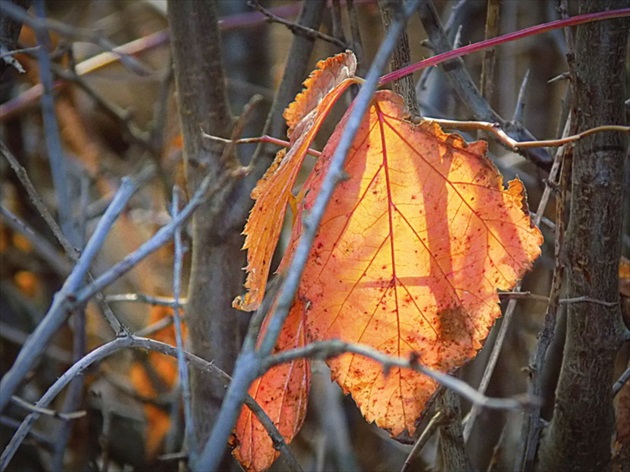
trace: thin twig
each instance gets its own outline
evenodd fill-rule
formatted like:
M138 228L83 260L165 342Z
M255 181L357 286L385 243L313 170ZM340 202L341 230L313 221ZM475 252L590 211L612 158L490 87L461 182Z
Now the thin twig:
M448 68L443 67L450 85L455 90L461 101L470 111L475 119L499 124L500 128L508 129L508 122L495 112L480 92L465 66L463 61L457 51L466 50L469 46L453 49L450 41L443 28L436 10L431 0L424 0L419 10L420 19L429 37L434 51L437 55L426 60L427 67L433 60L441 63L448 64ZM544 149L531 151L526 153L526 157L539 166L547 170L551 165L551 160L548 154ZM511 132L517 141L531 140L534 136L522 127L514 126ZM381 83L397 76L399 72L393 72L381 79ZM491 43L497 38L491 38L476 44ZM454 59L447 62L440 58Z
M183 248L181 234L181 227L177 227L174 238L173 291L173 295L175 302L173 308L173 318L175 330L177 353L177 360L179 376L179 381L182 391L182 398L184 406L185 442L190 455L194 459L197 449L195 438L194 418L192 411L192 399L188 369L185 358L184 351L184 344L182 323L179 309L180 305L179 300L181 292L181 276L183 260ZM173 190L172 205L172 214L173 218L177 217L179 210L179 189L176 185Z
M559 302L561 304L587 303L591 303L600 305L608 307L615 307L619 305L618 301L609 302L601 300L586 296L580 296L582 297L577 297L565 299L560 299Z
M562 193L556 199L556 228L554 244L554 255L555 265L553 271L548 305L545 314L542 328L539 333L537 347L529 366L529 379L528 392L532 395L539 397L543 394L542 371L548 348L552 342L557 320L561 292L564 275L564 266L562 255L564 243L565 220L564 222L565 204L568 200L566 194L568 190L569 168L566 157L567 148L560 148L557 152L549 179L547 180L541 201L541 205L549 200L555 186L559 186ZM536 457L541 429L541 407L534 407L527 412L523 420L519 450L515 455L516 459L515 470L531 470ZM571 120L569 115L564 125L563 135L568 134L571 127Z
M546 296L535 294L528 291L511 291L509 292L499 292L499 297L501 300L512 299L526 299L544 302L547 303L549 302L549 298Z
M12 56L18 54L26 53L35 52L41 47L39 44L38 46L28 47L11 50L0 53L0 59L3 59L8 56ZM0 46L1 47L4 49L4 46Z
M530 69L527 69L523 77L519 91L515 108L512 119L512 123L514 123L522 125L523 121L524 114L525 108L525 98L527 90L527 86L529 81Z
M11 153L0 139L0 151L16 174L19 180L28 194L31 201L67 255L72 261L78 262L80 254L79 249L74 247L64 235L57 223L45 205L39 193L35 188L30 179L26 170ZM111 310L103 300L103 295L99 292L96 296L96 300L104 316L116 334L125 328L116 318ZM138 177L140 183L150 175L150 170L140 172ZM92 275L88 271L88 278L92 281ZM112 203L110 199L108 206Z
M26 170L16 159L0 139L0 151L8 162L25 189L31 201L50 229L57 240L68 255L73 255L78 258L78 249L72 246L68 241L59 227L57 223L45 205L39 193L35 188L30 179Z
M630 378L630 365L615 383L612 388L612 393L614 398L617 394L618 394Z
M33 249L47 262L52 269L62 276L66 276L71 272L72 267L68 260L59 254L55 248L42 236L36 232L32 228L3 206L0 206L0 214L3 218L8 226L14 231L20 233L25 236L32 245Z
M308 72L309 58L313 52L315 41L314 39L294 34L288 55L284 73L261 134L276 137L284 135L286 131L286 126L283 116L284 110L300 90L303 81ZM240 194L237 202L233 206L236 213L230 217L235 221L241 222L246 219L251 205L250 191L262 176L272 161L276 153L270 151L266 143L259 143L248 165L253 170L248 176L243 185L244 191ZM326 5L324 1L303 2L297 23L315 29L319 28Z
M173 297L154 296L138 293L129 293L127 294L111 294L105 296L105 301L109 303L114 302L127 302L144 303L156 306L163 306L172 308L179 307L183 307L186 303L186 299L182 298L176 301Z
M34 412L43 415L48 416L65 421L69 421L77 419L83 417L87 414L85 410L73 412L57 412L57 411L41 407L34 405L19 397L15 395L11 396L11 400L13 403L30 412Z
M1 61L17 70L21 74L25 74L26 71L20 62L13 56L17 52L13 51L8 51L4 45L0 43L0 59Z
M228 139L210 135L204 132L202 132L203 137L209 139L227 144L240 144L263 143L267 143L286 148L290 148L291 143L285 140L272 137L273 136L265 135L259 137L255 137L234 139ZM310 148L308 148L306 152L308 154L318 158L321 157L321 152ZM251 164L245 168L244 172L249 172L249 170L253 168Z
M15 392L24 378L34 365L49 343L52 337L61 326L69 314L66 310L87 275L90 266L103 244L113 224L139 186L138 182L131 178L123 178L122 184L108 209L99 222L83 253L71 273L66 280L61 290L57 293L49 310L22 348L13 365L0 381L0 411L4 410L10 398Z
M161 319L141 329L134 333L136 336L145 337L149 337L155 333L160 331L173 324L173 318L169 316Z
M7 1L0 1L0 11L27 25L37 32L44 31L44 32L53 31L72 40L84 41L93 43L105 50L117 55L118 60L125 66L137 74L143 76L150 74L151 70L132 56L122 53L117 46L109 40L98 30L94 29L80 28L70 25L48 18L42 17L36 18L31 16L21 8L14 5Z
M86 81L84 77L73 69L67 70L53 63L51 67L55 74L57 76L65 81L76 85L85 92L104 113L123 126L125 135L134 143L138 145L155 157L159 156L160 148L155 146L155 141L150 133L142 130L134 123L132 114L126 110L122 109L117 105L103 96L92 86Z
M137 349L154 351L177 359L178 352L175 347L155 340L127 335L113 340L92 351L69 368L47 391L36 404L37 408L46 408L71 380L84 372L93 365L118 352L125 349ZM245 403L257 416L261 424L265 427L287 463L297 465L289 470L297 472L301 470L296 460L292 455L282 436L269 418L251 396L247 395ZM16 451L41 414L33 411L24 420L3 452L0 458L0 470L4 472ZM212 363L185 351L186 360L199 370L219 378L227 385L231 378Z
M511 137L496 123L480 121L463 121L432 118L427 117L426 120L435 122L446 128L464 130L480 130L485 131L493 135L502 145L511 150L517 152L522 149L548 147L558 147L570 144L574 144L578 141L588 136L602 132L613 132L630 133L630 126L608 125L598 126L577 134L557 139L526 141L516 141Z
M248 0L248 5L263 14L267 19L267 21L281 24L287 27L293 34L305 36L312 39L320 39L335 45L343 49L347 48L346 43L333 36L327 35L311 28L306 27L298 23L288 21L274 14L260 5L258 0Z
M479 390L481 393L485 393L489 385L507 334L516 306L517 298L511 298L506 309L505 313L489 358L480 383ZM466 416L463 434L465 443L469 439L475 422L480 412L480 408L474 405ZM547 185L544 192L536 212L534 219L535 225L540 225L540 221L548 203L552 190L550 185ZM551 170L549 180L553 181L556 177L559 171L562 153L560 149L556 154ZM514 289L514 292L519 292L523 283L519 282Z
M405 359L384 354L368 345L349 343L338 340L326 340L328 341L313 342L303 347L280 352L263 360L262 366L265 371L276 365L289 362L301 358L321 358L325 359L335 357L347 353L357 354L375 361L382 365L384 374L394 367L401 368L406 368L423 374L431 378L440 384L452 390L475 405L485 408L513 410L521 408L525 405L536 402L535 399L521 399L511 398L507 399L487 397L460 379L438 371L423 366L414 359Z
M225 187L227 183L233 180L232 173L226 173L218 177L210 175L204 178L188 203L169 223L161 228L149 240L144 243L134 252L128 255L121 261L106 271L102 275L79 291L71 306L75 307L84 304L94 295L118 279L155 251L172 239L177 229L191 217L195 210L211 196Z
M415 459L418 457L423 448L431 437L437 430L437 429L444 421L444 413L440 410L435 413L412 448L406 459L401 472L409 472Z
M42 47L38 49L37 54L39 62L39 69L40 82L43 87L41 102L45 143L48 156L57 203L57 208L61 228L63 233L73 246L78 246L78 233L72 217L72 204L66 158L62 146L56 114L53 93L53 82L51 70L51 59L49 53L50 42L47 29L36 29L37 40ZM44 0L35 0L35 9L40 19L44 19L46 15Z

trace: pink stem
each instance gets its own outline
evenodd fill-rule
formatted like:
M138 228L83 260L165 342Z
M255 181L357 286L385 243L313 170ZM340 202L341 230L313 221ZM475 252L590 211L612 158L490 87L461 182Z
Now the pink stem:
M414 72L431 66L435 66L446 61L512 41L559 28L574 26L585 23L602 20L630 16L630 8L614 10L575 16L571 18L558 20L534 26L510 33L471 44L440 54L434 56L385 75L380 78L379 85L380 86L408 75Z

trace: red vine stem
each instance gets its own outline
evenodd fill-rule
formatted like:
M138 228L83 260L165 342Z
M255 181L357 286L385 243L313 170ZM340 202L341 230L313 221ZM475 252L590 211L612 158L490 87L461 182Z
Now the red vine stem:
M541 24L510 33L471 44L437 55L410 65L382 76L379 81L379 86L401 78L422 69L440 64L449 60L496 46L502 44L556 29L578 25L590 22L623 17L630 16L630 8L619 9L575 16L567 19L563 19Z

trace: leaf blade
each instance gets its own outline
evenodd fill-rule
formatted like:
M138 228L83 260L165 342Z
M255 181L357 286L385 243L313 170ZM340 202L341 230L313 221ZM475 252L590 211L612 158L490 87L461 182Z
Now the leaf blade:
M331 109L349 86L360 80L352 75L356 67L356 60L352 53L343 53L317 64L322 68L330 66L336 71L333 75L325 69L317 69L305 83L307 87L286 110L285 115L290 127L289 134L291 141L291 146L288 151L281 150L272 165L255 187L251 195L256 201L252 209L243 233L246 237L243 248L248 250L247 278L245 284L246 294L235 299L232 307L245 311L252 311L258 308L263 298L272 257L280 235L289 199L302 162L313 140Z
M302 358L289 363L274 366L250 385L249 393L269 416L286 442L290 443L300 430L305 418L310 382L310 363L308 359ZM234 433L236 446L232 454L247 471L257 472L267 470L279 455L268 433L249 408L244 405L235 427ZM304 304L297 300L289 314L278 339L275 353L305 346ZM263 324L261 333L265 332L272 310Z
M538 255L542 237L523 210L524 198L522 182L515 180L504 190L501 176L485 155L485 143L466 144L459 136L446 134L433 123L414 124L406 121L401 99L389 91L376 93L373 105L359 132L346 163L349 179L338 186L326 211L310 254L298 294L310 302L306 329L311 340L339 339L368 344L387 354L399 357L420 356L420 363L448 373L474 356L499 313L497 289L510 289ZM347 393L351 393L367 419L397 435L405 431L412 433L427 401L435 389L435 384L420 374L393 368L385 378L380 364L347 354L329 361L333 376ZM308 212L321 185L327 164L344 124L342 119L305 186L310 190L302 208Z

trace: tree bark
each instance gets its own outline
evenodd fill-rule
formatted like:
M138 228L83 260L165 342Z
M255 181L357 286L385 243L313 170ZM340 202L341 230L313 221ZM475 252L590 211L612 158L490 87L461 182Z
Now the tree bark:
M192 193L209 174L216 183L229 172L229 160L223 156L224 146L202 137L202 130L212 135L230 137L234 120L231 113L226 93L224 72L221 60L221 45L215 3L211 0L171 0L168 8L179 112L183 139L188 192ZM241 344L243 314L231 308L232 299L241 292L243 280L242 268L245 264L240 231L231 231L222 224L232 185L217 193L198 210L193 219L191 269L186 316L191 349L194 354L211 361L224 371L231 372ZM196 434L196 444L203 444L208 436L224 395L224 386L193 370L191 374L192 403Z
M576 144L573 154L571 174L570 208L566 237L565 258L568 288L567 298L589 297L568 305L566 339L563 361L557 389L553 418L541 445L538 471L605 471L610 469L611 448L614 420L612 397L613 371L615 356L623 340L625 328L620 314L618 284L618 267L621 249L621 237L624 166L627 162L627 136L621 133L599 133ZM626 19L580 25L577 30L572 78L574 101L572 113L577 132L600 125L624 123L624 83L626 44L629 24ZM623 7L617 0L581 0L580 14Z
M2 14L0 17L0 44L7 50L3 52L13 51L16 47L22 26L22 23L15 20L8 14ZM9 0L10 2L26 10L28 10L33 0ZM6 60L0 59L0 80L9 66L9 64Z

